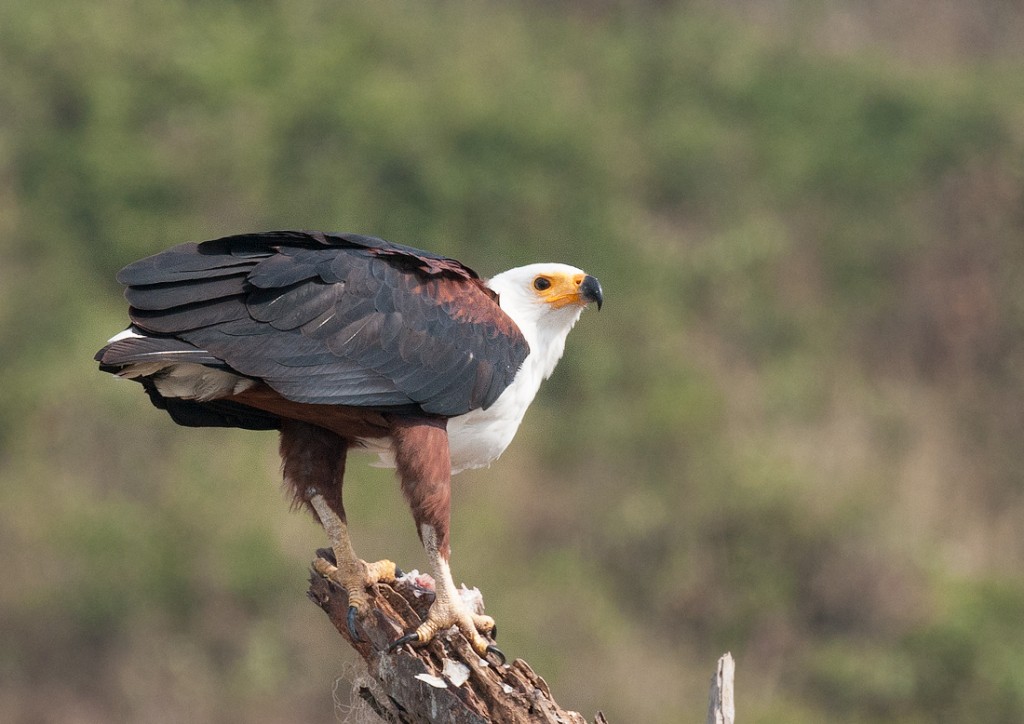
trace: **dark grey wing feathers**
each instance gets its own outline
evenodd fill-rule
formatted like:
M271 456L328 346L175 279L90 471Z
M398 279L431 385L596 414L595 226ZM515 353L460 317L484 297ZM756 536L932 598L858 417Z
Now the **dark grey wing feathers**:
M409 409L450 416L491 405L513 378L529 349L519 330L499 307L473 271L453 260L370 237L309 232L270 232L181 245L125 267L118 278L126 284L132 322L148 332L176 338L241 374L263 380L286 398L299 402Z
M115 368L131 364L154 362L170 362L199 364L214 367L223 367L224 363L206 351L198 348L182 340L168 337L128 337L109 343L97 353L95 358L105 367Z
M194 242L188 242L135 262L123 268L117 275L117 280L126 285L142 285L171 282L180 279L192 280L235 273L241 268L252 266L252 260L236 254L224 254L216 255L209 253L209 246L205 253L199 250L200 245Z
M243 293L245 289L245 273L236 273L226 276L217 276L147 285L139 285L129 286L125 291L125 297L132 306L142 306L149 310L164 310L192 303L211 301Z
M130 314L132 321L145 330L161 334L178 335L183 329L207 327L237 320L248 314L240 295L219 300L188 304L166 310L153 310L131 307Z

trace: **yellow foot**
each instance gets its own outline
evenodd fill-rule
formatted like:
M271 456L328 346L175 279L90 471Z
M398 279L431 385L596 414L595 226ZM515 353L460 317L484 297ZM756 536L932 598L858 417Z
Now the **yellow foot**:
M339 559L339 565L335 566L318 556L313 563L314 569L321 575L333 581L346 590L349 603L347 621L350 634L355 641L362 641L355 627L356 618L367 615L370 610L369 597L366 592L367 587L380 582L392 584L401 573L393 561L385 560L368 563L357 558L347 561Z
M427 619L415 631L400 638L389 646L389 651L408 643L422 646L430 642L439 633L447 630L454 626L462 633L479 656L486 657L487 653L494 653L504 665L506 659L501 650L483 636L496 637L496 626L493 617L473 613L459 597L449 597L439 595L431 606Z

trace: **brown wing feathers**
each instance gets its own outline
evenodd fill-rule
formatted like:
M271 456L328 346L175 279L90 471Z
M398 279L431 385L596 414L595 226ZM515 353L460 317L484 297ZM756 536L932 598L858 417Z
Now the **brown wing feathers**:
M286 398L296 402L397 409L451 416L490 405L511 381L528 352L526 341L473 271L450 259L370 237L299 232L271 232L182 245L127 266L117 278L126 284L132 322L144 330L188 344L178 352L196 361L205 354L239 373L261 379ZM130 339L113 355L111 345L99 354L106 369L126 362Z

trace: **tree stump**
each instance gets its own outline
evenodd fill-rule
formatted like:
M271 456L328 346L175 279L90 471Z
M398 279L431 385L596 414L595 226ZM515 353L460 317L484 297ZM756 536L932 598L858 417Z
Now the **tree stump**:
M414 576L403 576L394 585L378 584L368 590L373 613L358 623L361 641L354 641L347 626L348 600L346 591L311 569L309 596L327 615L342 637L357 651L366 664L367 676L357 678L353 689L381 720L395 724L486 724L493 721L502 724L588 724L584 715L558 707L546 682L521 658L504 665L492 654L485 660L478 656L461 633L455 630L440 634L425 647L404 646L388 652L389 645L424 621L433 598L432 592L417 585ZM735 708L733 698L734 659L728 652L719 659L711 684L707 716L707 724L735 724ZM331 550L319 549L317 555L334 564L334 556ZM596 713L593 724L609 724L601 712Z
M357 687L358 694L383 721L403 724L444 722L454 724L523 724L540 722L554 724L587 724L587 719L579 713L563 709L556 703L546 682L521 658L502 665L493 654L486 661L477 655L463 636L455 630L439 635L424 647L403 646L389 653L388 646L405 633L415 629L425 618L433 597L430 592L417 586L411 575L400 578L394 585L378 584L368 590L373 614L359 621L360 642L353 640L347 625L348 601L346 591L313 570L308 595L327 615L338 631L365 661L373 685L365 683ZM333 551L322 549L316 554L334 564ZM599 712L594 719L594 724L608 724Z

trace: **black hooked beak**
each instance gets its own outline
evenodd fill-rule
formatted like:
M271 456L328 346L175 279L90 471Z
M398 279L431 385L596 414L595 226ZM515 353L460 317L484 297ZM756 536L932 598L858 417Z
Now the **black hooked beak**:
M603 303L603 294L601 285L597 278L587 274L580 285L579 290L583 300L595 302L599 311Z

